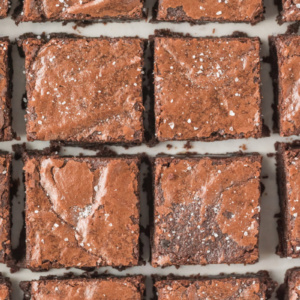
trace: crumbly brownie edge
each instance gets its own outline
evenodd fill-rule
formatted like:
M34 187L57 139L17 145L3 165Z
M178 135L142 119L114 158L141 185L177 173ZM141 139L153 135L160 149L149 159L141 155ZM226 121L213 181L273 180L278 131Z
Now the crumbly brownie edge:
M277 295L277 299L282 300L289 300L289 283L293 282L295 278L295 274L300 272L300 267L293 267L295 268L288 269L285 274L285 276L284 283L280 285L276 293Z
M27 160L34 158L40 159L45 158L70 159L77 159L77 161L82 161L88 159L101 159L105 160L120 159L124 159L129 161L136 161L139 171L137 175L138 185L138 190L136 196L138 200L137 206L139 213L139 240L137 246L136 244L137 249L138 257L135 258L139 261L137 265L120 266L111 266L111 267L120 271L125 270L130 267L143 265L144 261L142 256L143 252L143 245L141 237L140 211L141 213L140 204L140 200L141 172L140 172L142 160L146 156L142 154L138 155L127 155L98 156L59 156L57 152L50 152L57 149L46 148L45 150L37 150L27 151L24 147L22 155L23 165L25 164ZM27 266L28 260L27 262L26 233L25 229L24 235L24 239L25 253L21 253L22 258L18 265L23 268L28 268ZM107 265L103 265L99 266L87 267L80 268L75 266L72 267L85 271L93 271L97 267L104 267ZM34 272L41 272L48 271L47 269L39 268L29 268ZM64 264L54 268L51 263L49 270L52 269L65 268ZM26 175L23 169L23 178L24 186L26 186ZM26 220L26 197L25 197L24 220ZM25 222L25 227L27 227Z
M141 294L141 299L145 293L146 288L145 287L145 276L141 275L118 276L114 276L107 274L98 274L97 272L93 273L84 273L81 275L76 275L70 272L71 273L66 273L62 276L49 275L47 276L41 276L38 280L43 281L62 281L72 279L81 279L84 281L91 279L119 279L125 278L136 286L138 290ZM24 298L22 299L26 300L31 299L31 283L37 280L32 280L33 281L20 281L19 285L21 289L24 293Z
M184 34L172 31L168 29L163 29L161 30L156 30L154 35L150 36L149 38L151 45L152 56L153 64L153 83L154 115L154 126L156 133L159 127L159 126L156 122L156 116L159 115L160 111L158 107L160 104L156 99L156 92L154 80L155 76L154 68L155 62L155 38L160 37L176 38L189 39L214 39L219 38L211 36L199 37L193 37L188 34ZM269 128L265 125L262 116L262 98L261 75L261 65L259 62L258 67L259 78L258 79L260 94L259 105L259 109L261 126L260 131L250 137L257 139L264 137L270 136ZM179 140L182 141L200 141L205 142L220 141L234 139L246 139L243 133L234 135L226 134L226 136L222 135L218 133L212 133L209 137L191 138L187 140ZM231 35L219 37L220 39L237 39L237 40L246 38L255 41L259 41L260 46L259 53L261 53L261 41L259 37L249 37L246 33L235 31ZM164 139L155 137L156 142L175 141L177 139Z
M264 20L265 19L264 15L265 11L265 7L263 6L261 10L259 11L257 15L253 16L252 20L246 21L230 21L219 18L211 18L203 17L197 20L193 19L189 17L186 17L186 19L176 20L168 20L170 19L162 20L157 18L158 13L159 1L161 0L156 0L152 10L152 17L153 15L151 22L154 23L159 23L163 22L168 23L166 22L178 23L182 23L187 22L192 24L193 25L202 25L213 22L221 23L236 23L234 24L242 23L251 24L252 26Z
M150 228L150 258L149 260L152 265L152 255L155 251L154 248L155 222L154 215L156 203L155 198L155 192L156 188L155 181L156 171L156 167L155 163L157 158L163 160L165 164L169 164L175 159L188 159L199 160L206 157L217 160L221 159L225 159L233 161L237 158L242 157L252 157L254 161L262 161L262 157L258 152L248 153L239 152L237 153L230 153L223 155L218 154L212 155L207 154L205 155L191 155L187 157L184 155L171 156L169 155L159 155L152 159L151 162L152 168L151 166L152 180L152 204L150 208L152 209L152 215L150 215L150 220L149 224ZM259 245L259 238L257 244L254 249L254 250L258 251ZM260 194L262 194L263 186L264 185L260 184ZM175 265L176 268L180 268L182 265ZM160 266L162 269L169 266ZM260 227L260 215L258 221ZM259 260L255 261L254 260L253 264ZM261 197L259 202L261 204ZM261 177L260 182L261 184Z
M101 18L93 17L87 18L87 16L81 16L77 18L64 20L66 19L48 18L44 17L42 13L40 11L40 18L30 22L36 23L55 22L63 22L63 24L72 23L70 22L75 22L77 26L80 26L85 27L85 26L94 24L99 23L106 23L115 22L119 23L136 22L143 20L146 20L147 16L147 14L145 11L145 0L141 0L139 1L143 4L143 8L141 12L141 17L135 17L131 18L125 17L118 17L114 18L106 17ZM29 22L23 16L23 6L24 0L19 0L19 4L15 9L13 13L12 18L15 22L17 25L22 22Z
M11 300L12 286L12 284L9 278L8 277L4 277L2 273L0 271L0 285L6 285L6 286L9 290L9 300ZM5 298L4 300L6 300Z
M1 127L0 141L12 141L15 136L15 135L12 129L12 110L11 106L12 92L13 87L12 80L13 71L12 56L11 57L12 51L12 46L10 41L8 37L2 37L4 38L0 38L0 43L3 42L8 42L8 48L6 53L7 55L5 58L7 67L6 78L6 79L8 83L8 88L4 97L5 101L5 106L6 110L4 114L4 123L2 129Z
M278 285L276 281L273 280L270 276L268 271L258 271L257 273L253 273L239 274L234 273L226 274L222 273L217 276L209 276L193 275L188 277L180 276L175 275L171 274L167 276L152 275L153 282L153 286L155 293L153 294L157 295L156 292L157 290L155 286L156 283L163 280L168 284L172 283L173 280L190 280L191 282L198 281L210 280L219 279L224 279L232 277L239 279L259 278L261 284L266 288L266 299L270 299L275 289ZM153 299L157 299L157 297Z
M30 38L34 39L38 39L42 41L42 43L36 53L31 57L30 61L33 62L40 48L54 38L65 39L80 39L93 40L95 39L100 40L104 39L109 41L116 40L124 40L139 39L140 41L143 54L141 58L141 69L144 70L145 57L146 53L146 46L147 40L142 38L134 37L124 37L112 38L104 36L96 37L86 37L79 35L73 34L61 33L43 34L39 36L32 33L27 33L22 35L17 39L17 43L20 56L23 58L26 56L23 50L23 44L26 39ZM145 140L145 134L144 113L142 113L139 120L142 125L141 134L141 138L131 142L123 141L116 142L112 141L108 142L102 141L93 142L92 139L85 141L70 141L52 140L49 142L67 143L71 146L79 146L87 148L102 145L112 145L117 146L132 147L141 145ZM144 104L146 95L143 91L143 86L141 86L141 92L142 104ZM34 136L27 134L28 141L32 141L36 140ZM141 71L141 82L144 83L144 75ZM27 98L27 94L25 91L24 97ZM141 109L144 110L144 108Z

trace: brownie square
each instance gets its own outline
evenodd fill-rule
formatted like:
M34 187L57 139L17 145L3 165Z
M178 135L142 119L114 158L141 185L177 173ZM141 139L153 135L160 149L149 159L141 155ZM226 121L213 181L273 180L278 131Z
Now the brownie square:
M8 0L0 0L0 19L7 17L10 4L10 1ZM1 43L1 39L0 41Z
M26 230L26 267L34 271L45 270L52 268L73 267L82 268L103 266L126 267L139 265L139 172L140 158L65 157L26 155L24 168L25 174L26 198L25 216Z
M195 140L210 141L237 138L262 137L261 95L260 90L260 38L200 38L178 37L155 37L154 42L154 65L155 99L156 133L158 141L177 140Z
M142 276L114 277L97 277L91 276L86 278L82 277L68 276L62 277L57 277L53 276L45 277L41 277L40 280L26 281L21 282L20 285L24 292L24 299L42 299L47 300L74 299L119 299L142 300L145 288L145 283L144 285L145 278Z
M278 6L280 14L278 18L279 23L296 21L300 20L300 2L297 0L275 0L275 2Z
M300 118L299 95L299 90L300 76L299 69L300 59L299 55L300 47L300 36L296 35L279 35L269 37L272 61L272 73L275 98L275 120L276 124L275 125L279 130L281 136L300 135Z
M250 23L253 25L262 20L264 11L263 0L245 0L241 2L240 0L222 1L203 0L199 2L198 0L158 0L157 20L162 21L184 22L185 21L193 23L216 22L243 22Z
M245 275L239 275L235 274L229 275L224 275L216 277L206 277L172 278L172 276L158 279L155 283L155 287L157 292L157 299L159 300L166 299L179 300L188 299L212 299L216 300L231 299L246 299L259 300L270 299L273 292L276 286L276 284L270 277L267 271L261 271L257 273L249 273Z
M300 269L299 267L295 267L286 271L284 284L282 284L278 290L277 295L278 293L277 298L280 299L289 299L293 300L300 299Z
M10 278L4 277L3 278L2 273L0 273L0 299L3 300L11 300L11 283L9 279Z
M59 0L45 0L42 2L35 0L24 0L21 6L17 9L16 14L18 14L17 18L17 22L21 21L26 22L31 21L35 22L58 21L80 21L84 22L87 21L91 22L102 21L122 21L139 20L143 19L143 0L106 0L102 1L86 0L81 1L77 0L68 0L67 2Z
M20 39L19 45L23 47L25 54L26 86L28 102L27 113L27 140L62 140L73 143L99 143L140 144L143 140L143 110L142 83L143 53L144 41L136 38L78 38L68 36L64 37L54 37L49 40L29 37Z
M11 253L11 196L10 192L11 182L11 159L12 161L11 155L7 154L0 154L0 196L1 201L0 212L0 263L8 263L11 259L12 254Z
M8 141L12 140L13 136L12 131L11 105L11 92L12 88L11 81L12 70L11 59L11 46L10 42L8 38L0 38L0 141Z
M258 242L260 215L260 179L262 156L254 154L247 156L186 158L174 158L164 157L155 159L154 178L154 227L152 237L152 266L157 267L187 265L233 263L250 264L257 262L259 257Z
M279 195L281 212L278 226L279 234L279 245L277 252L280 256L285 257L300 258L300 230L299 232L300 222L299 218L300 212L300 205L299 201L300 193L300 146L299 142L291 144L280 143L276 144L277 152L276 159L277 157L277 180Z

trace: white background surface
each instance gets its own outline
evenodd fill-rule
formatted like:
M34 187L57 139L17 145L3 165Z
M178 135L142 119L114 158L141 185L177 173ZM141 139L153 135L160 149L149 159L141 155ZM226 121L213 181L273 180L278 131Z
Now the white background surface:
M275 253L275 248L278 242L276 227L276 221L274 215L279 212L277 189L275 179L275 159L267 157L267 153L274 152L274 142L279 141L290 141L298 138L281 138L276 134L272 133L271 137L257 140L252 139L246 140L234 140L208 143L202 142L193 142L191 151L201 153L222 153L238 151L244 143L247 148L246 152L257 151L264 155L262 175L268 175L268 179L262 179L266 188L262 198L260 245L260 260L258 264L245 266L241 265L232 265L186 266L179 269L172 267L163 269L153 268L148 264L146 266L130 268L122 272L108 268L100 268L99 273L108 270L112 274L120 275L131 274L142 274L146 275L157 274L165 275L171 273L183 275L199 274L204 275L216 275L222 272L228 273L235 272L239 273L254 272L261 270L268 270L273 278L281 284L283 280L285 271L289 268L300 265L300 259L288 259L280 258ZM60 23L46 23L40 24L22 23L18 26L9 18L0 21L0 36L9 36L12 41L22 34L28 32L32 32L36 34L58 32L81 34L87 36L98 36L103 35L112 37L127 36L137 36L145 38L153 34L155 29L169 28L174 31L188 33L194 36L205 36L210 35L215 36L230 35L234 30L242 31L252 36L259 36L262 41L262 56L267 56L269 52L267 39L269 35L282 33L286 31L287 24L280 26L276 23L277 9L274 5L272 0L265 0L266 10L266 19L255 26L244 24L217 24L213 23L204 25L192 26L186 23L180 24L172 24L168 23L154 24L145 22L96 24L83 28L72 29L73 23L64 26ZM14 71L13 82L14 86L13 95L13 128L21 138L21 142L26 142L25 130L24 113L21 108L21 99L25 90L24 60L19 57L15 44L13 50L13 63ZM262 62L263 102L263 113L266 124L272 129L272 107L273 95L271 79L269 75L270 65ZM162 143L153 148L149 148L144 145L140 147L134 147L127 150L121 147L111 147L115 152L131 154L145 152L153 156L162 152L170 154L186 151L181 141L172 143ZM13 299L22 299L22 294L18 286L21 280L37 279L40 275L57 274L63 274L66 270L54 270L44 273L34 273L28 270L21 270L11 275L8 268L0 263L0 271L12 279L13 287ZM17 197L13 199L13 246L17 245L19 237L19 231L22 224L22 212L24 193L22 184ZM14 162L14 178L22 178L22 162ZM20 142L0 142L0 149L12 152L11 145ZM49 143L34 142L28 144L28 148L37 149L44 148ZM80 149L68 149L64 154L74 154L82 152L93 155L93 152ZM152 294L150 278L147 282L148 288L147 299ZM144 204L142 214L145 221L148 213L148 208ZM168 150L166 144L172 144L173 148ZM149 255L149 250L145 249L145 257ZM16 6L18 0L14 0L12 7ZM80 275L81 270L72 270Z

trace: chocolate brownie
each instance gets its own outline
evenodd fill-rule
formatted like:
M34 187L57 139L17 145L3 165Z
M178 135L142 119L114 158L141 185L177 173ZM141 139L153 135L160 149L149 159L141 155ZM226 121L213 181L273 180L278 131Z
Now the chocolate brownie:
M240 0L222 1L203 0L199 2L199 0L158 0L157 19L159 21L167 21L182 22L187 21L193 23L216 22L244 22L254 24L264 19L263 15L264 11L263 0L245 0L241 2Z
M11 92L12 88L11 79L12 72L11 55L11 46L10 42L8 38L0 38L0 141L7 141L12 140L13 136L12 131L11 103Z
M138 265L140 256L139 249L139 175L140 159L136 157L103 158L97 157L67 157L31 155L27 154L24 158L25 162L24 168L25 174L26 198L25 216L26 232L26 267L34 271L38 271L66 267L89 268L101 266L111 266L120 268Z
M0 214L0 263L8 263L11 259L11 195L10 191L11 185L11 163L12 157L8 154L0 154L0 197L1 201Z
M143 53L144 41L137 38L85 38L67 36L63 37L54 37L47 40L42 38L24 37L19 40L19 44L25 52L26 86L28 102L27 113L27 140L62 140L75 143L97 143L140 144L143 140L143 110L142 83Z
M282 284L278 290L278 299L291 300L295 300L300 299L300 269L299 267L295 267L286 271L284 284Z
M292 144L278 143L276 144L277 152L277 180L281 211L279 222L279 240L280 242L277 253L283 257L300 258L300 230L299 232L300 220L298 216L300 213L300 205L299 201L300 193L300 142L295 142Z
M3 18L7 17L9 8L10 6L10 1L8 0L0 0L0 19ZM0 41L1 43L1 39Z
M272 72L275 100L275 127L278 128L281 136L300 135L300 108L299 104L300 68L300 59L299 55L300 47L300 36L296 35L279 35L277 36L270 36L269 40L272 62Z
M270 299L273 292L276 286L276 284L270 277L267 271L261 271L257 273L249 273L245 275L240 275L234 274L215 277L202 277L180 278L172 278L172 276L158 279L155 283L155 287L157 291L157 300L168 299L176 300L201 299L212 299L216 300L231 299L244 299L259 300Z
M10 278L4 277L3 278L2 273L0 273L0 299L3 300L11 300L11 283L9 279Z
M152 237L152 266L158 267L202 264L200 265L223 263L231 264L235 263L252 264L258 261L259 256L258 247L258 241L260 217L260 198L261 192L260 181L262 156L256 154L244 156L176 158L164 157L155 159L154 174L154 225Z
M106 276L104 277L96 277L92 276L89 278L75 276L68 278L68 276L64 277L56 277L50 276L48 277L41 277L40 280L26 281L21 282L20 285L24 292L24 300L29 299L57 300L64 299L72 299L76 300L87 299L111 299L138 300L142 300L145 288L145 283L144 285L145 278L141 276L113 277Z
M278 18L279 23L287 22L298 21L300 20L300 1L298 0L275 0L275 2L278 6L280 14Z
M18 23L21 21L26 22L31 21L35 22L56 21L118 21L142 20L143 16L143 0L104 0L100 1L94 0L46 0L42 1L36 0L23 0L20 7L18 7L16 14L18 15L16 18Z
M260 70L260 38L235 37L217 38L202 38L180 37L154 37L154 69L156 136L159 141L176 140L195 140L210 141L237 138L262 137L262 129L263 125L261 113Z

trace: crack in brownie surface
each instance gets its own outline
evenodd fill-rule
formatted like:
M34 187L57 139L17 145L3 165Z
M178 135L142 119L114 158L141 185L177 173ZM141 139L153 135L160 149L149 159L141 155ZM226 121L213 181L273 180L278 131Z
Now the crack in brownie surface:
M260 186L261 156L257 156L225 158L219 159L214 158L188 159L157 158L155 164L155 193L154 228L152 250L152 266L159 266L222 263L255 263L258 259L258 244L260 205Z
M109 265L116 267L137 265L139 258L139 230L138 167L139 163L138 159L128 159L72 158L39 157L26 159L24 168L26 179L26 204L27 266L33 270L63 267L92 267Z

